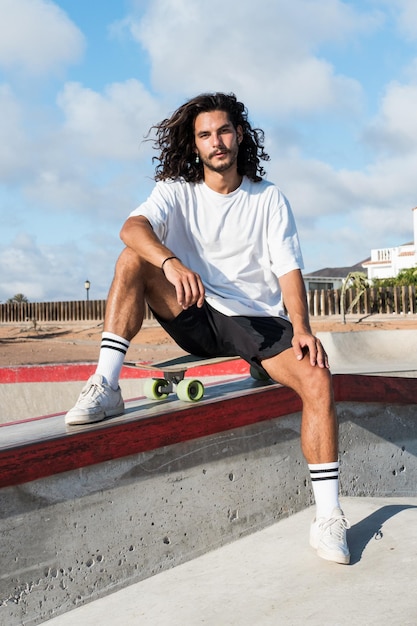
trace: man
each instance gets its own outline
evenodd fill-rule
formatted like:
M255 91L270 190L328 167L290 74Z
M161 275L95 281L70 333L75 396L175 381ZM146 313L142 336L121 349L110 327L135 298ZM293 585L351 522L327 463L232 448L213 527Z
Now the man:
M303 401L301 446L310 470L317 511L311 527L310 542L321 558L347 564L350 558L346 538L347 521L338 502L338 428L327 356L320 342L311 332L302 273L302 260L295 223L288 201L277 187L263 179L264 171L259 161L270 159L263 147L263 131L251 128L245 107L232 95L216 93L200 95L181 106L170 118L153 127L156 132L155 146L160 150L155 178L157 183L148 200L132 212L122 228L121 237L126 246L118 259L108 299L103 335L96 374L87 382L75 406L66 415L67 425L91 423L123 412L124 406L118 382L123 361L130 342L141 327L146 301L161 324L184 350L199 356L238 355L267 373L271 378L295 390Z

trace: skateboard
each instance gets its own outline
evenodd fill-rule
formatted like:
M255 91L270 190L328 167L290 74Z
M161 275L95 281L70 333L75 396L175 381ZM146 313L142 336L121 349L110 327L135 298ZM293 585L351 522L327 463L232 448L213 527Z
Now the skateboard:
M206 366L236 360L241 357L214 357L208 358L191 355L185 355L178 358L148 363L134 362L125 362L125 366L151 371L157 371L161 372L162 376L148 379L144 381L144 393L147 398L155 400L162 400L167 398L169 394L175 392L178 398L183 401L192 402L196 402L202 399L204 395L204 385L199 379L186 379L185 375L188 369L198 366ZM262 380L260 371L251 366L250 371L252 377L258 380Z

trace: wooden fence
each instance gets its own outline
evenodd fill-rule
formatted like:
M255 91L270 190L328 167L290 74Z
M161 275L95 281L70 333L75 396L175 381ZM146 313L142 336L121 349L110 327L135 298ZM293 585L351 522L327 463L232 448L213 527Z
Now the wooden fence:
M29 322L35 323L46 322L98 321L104 320L106 305L106 300L50 302L38 303L10 303L0 304L0 323ZM145 314L145 319L151 319L153 316L148 308Z
M87 301L78 301L33 303L10 303L0 304L0 323L31 322L35 324L43 322L102 321L104 317L106 304L106 300L97 300ZM352 307L357 295L357 290L352 289L346 290L345 312L352 314L368 315L375 314L417 314L416 286L404 286L402 287L378 288L368 288L361 296L358 302ZM315 290L307 292L309 311L312 317L335 315L342 315L341 290ZM153 319L152 314L148 308L144 319Z
M346 290L345 295L345 312L362 315L381 314L417 314L416 286L414 284L410 286L386 287L373 287L366 289L357 302L353 306L359 291L353 288ZM330 315L340 315L343 313L342 308L342 301L341 290L314 290L307 293L309 309L311 317Z

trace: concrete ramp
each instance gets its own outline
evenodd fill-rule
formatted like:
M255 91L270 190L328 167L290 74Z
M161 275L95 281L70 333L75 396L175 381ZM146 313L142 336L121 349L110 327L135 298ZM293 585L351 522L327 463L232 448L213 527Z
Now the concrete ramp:
M365 332L318 332L317 335L322 342L328 355L331 369L334 374L345 373L392 373L399 372L413 375L417 374L417 330L376 330Z
M237 626L320 626L324 624L380 626L410 626L416 623L417 597L413 589L417 548L417 498L344 498L341 504L349 514L351 525L348 535L351 551L351 567L320 560L308 546L307 534L315 508L309 508L260 531L184 564L48 621L48 626L72 626L76 624L99 624L103 626Z

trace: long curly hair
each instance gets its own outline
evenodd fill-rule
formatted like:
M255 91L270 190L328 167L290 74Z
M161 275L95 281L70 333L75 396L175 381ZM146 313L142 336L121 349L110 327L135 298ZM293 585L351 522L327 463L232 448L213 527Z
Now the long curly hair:
M234 94L214 93L206 93L195 97L178 108L171 117L151 127L149 134L155 131L154 148L160 152L158 157L153 157L153 162L158 161L155 171L155 181L182 178L188 182L200 182L203 178L203 163L196 163L194 132L194 122L199 113L215 111L226 111L235 129L240 125L243 132L243 139L239 146L237 161L237 167L239 175L245 175L254 182L259 182L266 173L260 162L260 160L269 161L270 157L264 150L264 132L260 129L253 129L249 123L247 110L243 103L239 102Z

